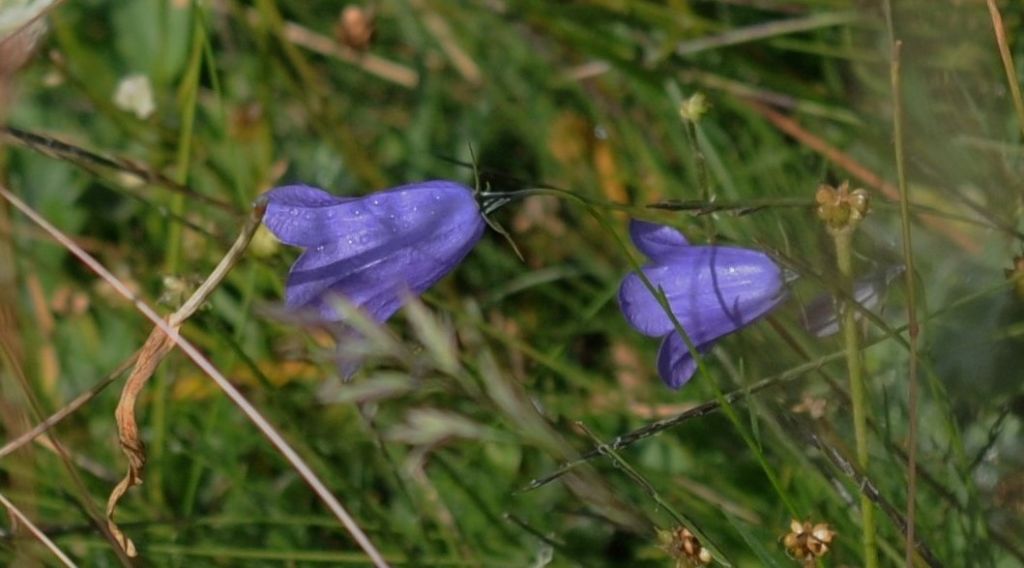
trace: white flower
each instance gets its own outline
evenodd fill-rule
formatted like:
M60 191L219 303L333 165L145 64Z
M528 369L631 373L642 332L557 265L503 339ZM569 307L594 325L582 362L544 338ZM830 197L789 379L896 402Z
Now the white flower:
M119 109L133 113L140 119L146 119L154 112L155 106L151 83L146 75L134 74L122 78L117 87L114 97L114 103Z

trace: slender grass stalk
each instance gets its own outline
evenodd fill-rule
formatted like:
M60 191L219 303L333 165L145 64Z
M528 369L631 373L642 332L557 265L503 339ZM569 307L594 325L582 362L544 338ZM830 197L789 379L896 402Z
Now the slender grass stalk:
M0 494L0 503L7 509L11 516L19 522L41 542L45 547L51 551L54 555L64 566L73 568L77 565L41 530L22 512L2 494Z
M886 21L890 44L890 73L893 110L893 143L897 171L902 235L902 250L906 269L904 273L906 292L909 344L908 391L908 479L906 513L905 565L912 568L914 559L917 469L918 384L917 369L917 345L920 331L916 313L916 294L908 190L905 167L903 137L903 118L901 68L902 41L896 41L891 2L886 0L885 5ZM997 39L1000 45L1004 63L1010 63L1006 71L1013 91L1015 83L1009 54L1002 51L1005 46L1005 38L1002 34L1002 27L997 8L989 2ZM1024 107L1017 104L1018 113L1024 129ZM1019 87L1015 94L1015 103L1020 103Z
M205 32L198 17L194 17L192 26L193 40L188 67L179 90L178 96L181 101L182 125L179 134L173 181L183 187L186 183L189 169L198 93L203 51L206 40ZM182 226L172 221L169 228L168 251L165 260L165 269L169 275L176 273L179 268L181 252ZM186 196L182 193L177 193L172 197L171 210L175 215L181 216L184 212Z
M669 93L678 107L688 142L692 148L698 186L700 191L701 200L705 203L711 203L713 199L711 188L711 180L706 157L701 147L698 131L698 123L708 107L703 94L698 92L684 100L675 84L670 84ZM712 245L715 240L715 231L713 219L708 215L703 215L703 221L706 237Z
M173 181L182 186L187 185L189 170L203 52L206 36L200 20L194 11L192 21L192 42L188 65L178 92L181 109L182 121L178 139ZM165 507L164 486L164 454L168 433L168 399L172 369L165 365L155 373L150 417L152 432L150 447L150 459L157 467L150 467L149 482L146 486L148 497L161 508ZM171 196L170 209L172 217L168 222L167 250L164 262L166 276L175 276L181 269L183 225L174 219L184 217L186 206L186 194L176 193ZM192 10L200 10L195 5Z
M894 148L897 169L898 185L900 192L900 216L901 220L904 262L907 268L904 272L906 291L909 343L908 392L908 481L906 515L907 526L906 535L906 566L913 566L915 530L917 459L917 435L918 423L917 408L918 404L917 349L920 327L917 321L915 275L910 218L908 190L904 160L900 71L902 42L893 40L892 49L891 76L894 114L893 118Z
M841 323L850 384L856 447L857 462L863 473L867 474L869 463L869 451L867 427L866 389L862 369L860 348L860 335L855 317L856 311L849 301L844 300L841 312ZM868 568L876 568L878 564L874 507L872 500L862 491L860 496L863 536L864 566ZM852 297L853 270L852 265L852 229L833 231L838 269L843 281L843 287L848 293L848 297Z

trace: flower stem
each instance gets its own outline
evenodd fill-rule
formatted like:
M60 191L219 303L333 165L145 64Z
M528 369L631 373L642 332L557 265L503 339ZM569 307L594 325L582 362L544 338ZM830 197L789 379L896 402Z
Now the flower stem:
M698 184L701 192L701 200L706 203L712 203L711 183L705 156L700 146L700 142L696 122L684 119L685 130L690 143L693 148L698 180ZM713 219L711 215L703 215L705 235L709 243L715 243L715 231Z
M844 296L842 310L842 327L849 375L853 414L857 462L863 473L867 477L869 462L866 397L866 391L862 371L859 332L855 318L856 311L851 304L853 272L852 267L852 229L833 231L838 268L843 281ZM862 519L864 563L865 568L874 568L878 567L874 506L869 497L862 491L860 497Z

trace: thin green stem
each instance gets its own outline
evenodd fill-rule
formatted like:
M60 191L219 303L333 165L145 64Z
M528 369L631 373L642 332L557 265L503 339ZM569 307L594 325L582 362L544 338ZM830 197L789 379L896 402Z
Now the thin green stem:
M855 316L856 312L851 303L844 299L842 307L842 325L845 351L849 375L856 445L857 462L864 475L868 474L869 454L867 423L866 391L862 370L859 332ZM832 232L836 249L837 265L848 297L852 297L853 264L852 245L853 227L846 227ZM870 498L861 491L860 498L863 532L864 567L869 568L876 568L878 564L874 507Z
M206 36L197 18L193 18L193 39L189 65L179 88L182 117L182 124L179 134L173 181L183 187L187 182L190 160L202 51ZM148 497L160 506L164 504L163 457L167 437L169 374L173 372L165 366L156 371L151 417L152 437L150 444L150 460L156 467L149 467ZM167 242L168 246L164 266L166 275L173 276L179 272L181 263L183 224L176 220L184 216L186 201L184 193L175 193L171 198L170 210L172 217L169 221Z
M891 75L894 103L894 147L900 196L900 206L904 262L907 268L904 274L905 279L908 320L909 349L908 390L908 489L906 511L907 526L906 535L906 566L913 567L915 531L915 508L917 465L917 429L918 425L917 410L918 402L917 347L920 330L917 318L915 274L912 246L908 190L904 161L900 67L902 42L893 40L892 45Z
M701 194L701 199L706 203L712 203L711 185L706 158L700 146L696 123L692 120L687 120L683 120L687 137L693 148L695 165L697 172L698 183ZM715 232L713 218L709 215L705 215L703 218L706 237L710 243L714 243L715 239Z

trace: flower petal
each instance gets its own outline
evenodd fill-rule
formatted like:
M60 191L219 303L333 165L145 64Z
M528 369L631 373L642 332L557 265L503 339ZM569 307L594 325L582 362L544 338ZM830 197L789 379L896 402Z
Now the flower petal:
M667 335L664 339L659 350L657 363L659 374L665 384L671 389L679 389L691 379L698 367L697 362L692 356L687 346L679 334L674 332ZM697 351L702 355L708 354L713 345L713 341L696 345Z
M684 248L689 246L687 239L677 230L671 227L648 222L631 219L629 228L631 238L635 246L650 258L656 262L669 259Z
M854 282L853 287L853 299L864 309L873 312L879 305L891 282L905 270L905 265L900 264L889 266L883 269L877 270ZM820 338L832 335L839 332L839 320L836 299L830 294L826 293L817 296L804 308L804 325L806 330L815 336ZM859 320L862 316L861 310L857 310L854 317Z
M459 184L441 181L407 185L361 198L342 200L300 185L273 191L270 200L280 205L267 226L281 238L309 246L292 267L286 288L288 306L315 308L327 320L339 319L329 301L330 294L339 294L366 311L377 321L384 321L402 305L403 294L423 292L454 268L482 236L485 224L471 190Z
M266 193L267 206L263 221L264 225L280 240L289 245L306 247L321 244L330 240L339 238L338 233L351 223L354 211L349 204L358 199L338 197L320 189L303 185L293 185L276 188Z
M665 292L671 309L693 342L700 344L735 331L760 317L777 305L784 297L782 272L779 267L766 255L760 252L741 248L718 246L690 246L675 254L668 263L647 265L642 270L653 285ZM627 321L642 334L659 337L676 330L673 323L655 297L636 273L630 273L623 281L619 294L620 307Z

